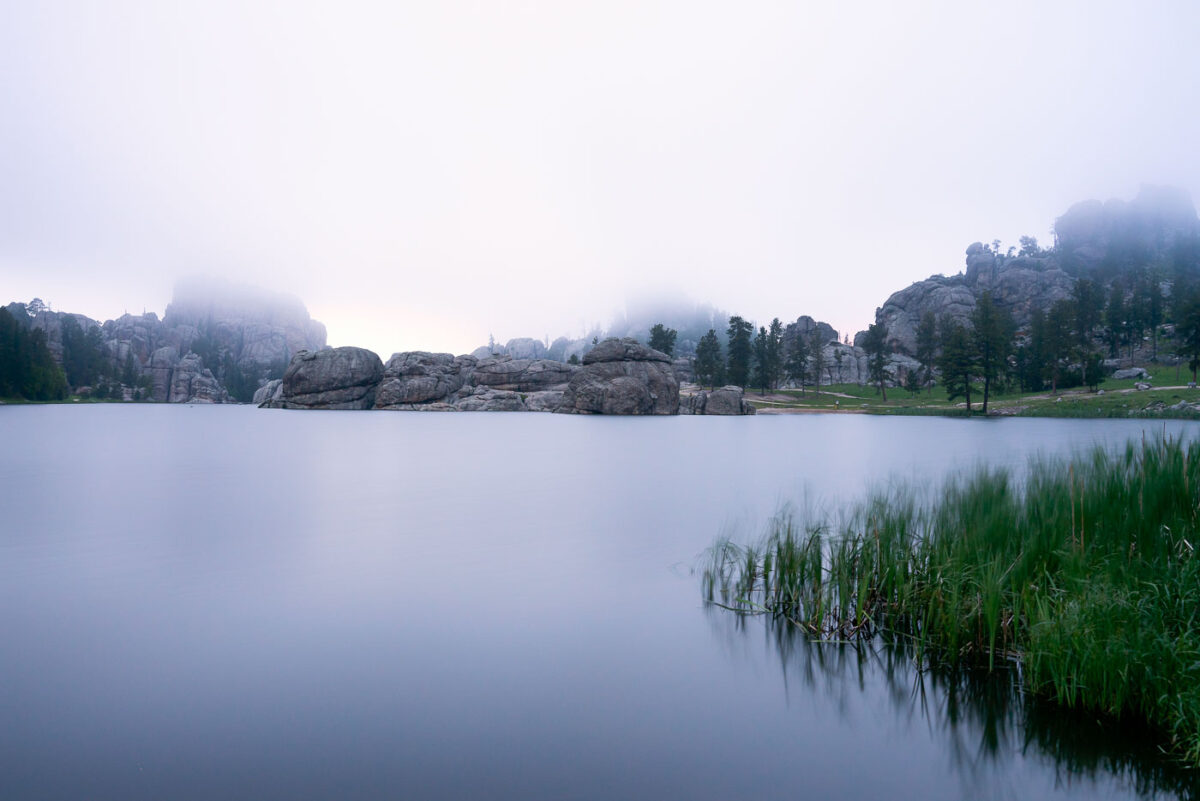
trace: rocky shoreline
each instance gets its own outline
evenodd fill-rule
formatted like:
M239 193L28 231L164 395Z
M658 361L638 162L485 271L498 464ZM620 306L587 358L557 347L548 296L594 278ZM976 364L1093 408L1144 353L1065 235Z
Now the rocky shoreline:
M270 381L255 393L254 402L262 408L289 409L431 411L522 411L603 415L753 414L753 407L744 401L742 388L728 387L692 395L681 405L680 382L670 357L629 338L603 340L585 354L579 365L541 358L514 358L509 355L481 357L419 351L396 353L384 364L376 354L363 348L343 347L296 353L281 378Z

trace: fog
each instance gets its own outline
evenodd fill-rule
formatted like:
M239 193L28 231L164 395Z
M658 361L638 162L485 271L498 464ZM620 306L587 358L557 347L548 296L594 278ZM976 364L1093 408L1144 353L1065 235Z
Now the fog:
M1200 196L1199 125L1192 98L1200 60L1193 46L1200 9L1191 3L924 4L486 3L114 2L4 3L0 13L0 303L40 296L59 308L102 318L166 307L175 280L198 272L293 293L328 327L330 345L361 344L382 353L419 348L466 352L493 337L582 335L646 295L715 307L760 322L809 314L851 334L865 326L888 293L930 274L957 272L967 243L1032 234L1048 242L1053 218L1078 199L1133 196L1141 183L1174 184Z

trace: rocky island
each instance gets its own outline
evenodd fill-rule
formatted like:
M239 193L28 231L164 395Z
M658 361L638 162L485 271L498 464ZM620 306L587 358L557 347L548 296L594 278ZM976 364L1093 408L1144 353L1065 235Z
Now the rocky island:
M581 366L543 358L515 358L509 355L482 357L417 351L394 354L385 365L373 352L352 346L297 353L281 378L269 382L257 391L253 400L264 408L299 409L431 411L533 411L571 414L644 415L673 415L681 413L680 383L669 356L629 338L611 338L597 344L583 356ZM752 408L743 401L741 388L727 387L712 393L713 400L705 403L706 395L682 409L685 414L752 414Z

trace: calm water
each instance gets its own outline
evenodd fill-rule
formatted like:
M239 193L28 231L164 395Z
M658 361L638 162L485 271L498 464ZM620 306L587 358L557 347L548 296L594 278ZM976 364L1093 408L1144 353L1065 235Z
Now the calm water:
M665 798L1131 798L1154 766L1129 769L1128 744L1083 724L1045 728L1032 710L914 675L903 658L813 646L703 608L693 564L718 533L754 537L783 500L834 503L896 476L931 483L978 460L1021 466L1034 451L1057 453L1165 428L1133 421L887 419L864 416L631 419L522 414L303 413L220 406L0 407L0 797L6 799ZM1170 432L1197 430L1168 422Z

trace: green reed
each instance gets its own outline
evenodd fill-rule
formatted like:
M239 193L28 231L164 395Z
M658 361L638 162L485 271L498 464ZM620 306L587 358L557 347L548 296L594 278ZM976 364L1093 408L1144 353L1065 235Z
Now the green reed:
M1100 448L1068 460L1036 460L1021 481L1005 470L981 469L950 483L929 501L904 488L876 494L855 508L836 530L826 523L803 524L787 512L774 519L764 540L753 548L723 539L710 548L702 578L707 600L740 613L765 614L791 622L811 636L831 641L877 637L906 643L923 663L996 665L998 659L1018 665L1027 689L1070 707L1145 720L1164 730L1180 755L1200 766L1200 561L1193 555L1200 499L1200 445L1162 438L1109 451Z

